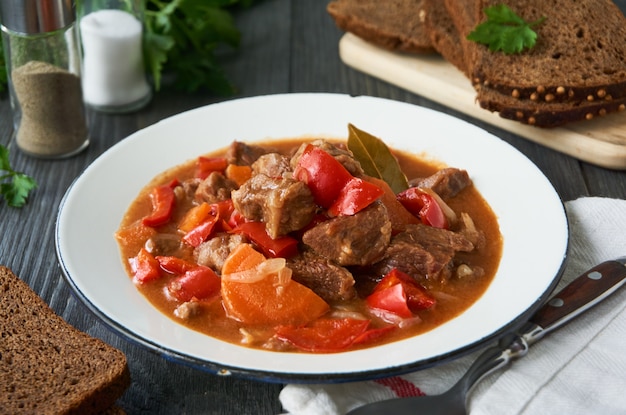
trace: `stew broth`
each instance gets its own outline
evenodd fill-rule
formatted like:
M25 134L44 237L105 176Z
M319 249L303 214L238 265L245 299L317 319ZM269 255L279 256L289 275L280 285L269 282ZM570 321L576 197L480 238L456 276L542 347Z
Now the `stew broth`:
M418 312L419 322L397 329L378 339L352 348L369 347L394 341L429 331L462 313L481 297L491 282L500 262L502 241L496 216L487 203L473 186L469 186L456 196L446 201L455 212L466 212L471 216L476 226L485 236L485 244L479 249L468 253L460 252L454 257L474 266L485 270L481 277L453 278L437 287L429 287L437 302L433 308ZM167 294L167 287L172 277L167 275L155 281L135 285L150 303L165 315L192 329L225 341L250 347L277 350L298 351L273 339L274 327L248 326L227 316L219 296L197 302L200 311L188 319L176 318L175 312L180 303ZM173 220L168 224L154 229L142 225L141 220L152 212L150 189L176 179L180 181L194 177L196 170L196 160L192 160L162 173L143 189L127 210L116 236L127 272L132 277L133 273L128 259L133 258L155 232L175 232L176 224L191 206L177 205ZM408 178L427 177L443 166L408 153L393 151ZM372 318L372 326L377 327L389 326L387 322L371 316L363 299L359 298L332 305L331 312L336 315L365 314ZM303 140L282 140L263 143L285 154L301 144ZM193 249L181 249L177 255L186 260L193 261ZM223 155L225 150L206 155L212 157Z

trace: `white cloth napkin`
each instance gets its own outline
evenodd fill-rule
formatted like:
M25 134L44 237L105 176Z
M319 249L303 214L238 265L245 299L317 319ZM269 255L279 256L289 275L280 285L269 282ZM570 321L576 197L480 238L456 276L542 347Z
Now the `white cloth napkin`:
M469 397L469 411L472 415L533 414L600 414L605 415L626 414L626 289L621 289L595 307L534 345L526 356L514 362L508 369L492 374L476 386ZM284 387L279 397L285 411L293 415L340 415L366 403L394 397L441 393L450 388L462 375L478 355L480 351L443 365L405 375L372 381L319 385L290 384ZM597 263L626 255L626 200L593 197L567 202L566 209L570 225L569 259L559 289Z

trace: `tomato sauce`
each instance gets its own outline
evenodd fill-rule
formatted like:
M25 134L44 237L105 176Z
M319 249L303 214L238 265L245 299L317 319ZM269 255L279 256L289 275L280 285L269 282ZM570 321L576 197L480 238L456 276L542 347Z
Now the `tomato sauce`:
M352 348L367 347L395 341L429 331L462 313L481 297L491 282L500 262L502 247L502 240L496 216L475 187L470 186L453 198L445 201L456 212L466 212L471 216L477 228L484 234L486 243L480 248L468 253L460 252L454 257L485 270L481 277L451 278L431 293L437 300L435 307L419 312L413 323L392 331L379 338ZM248 326L226 316L220 295L196 303L197 309L193 317L186 319L176 317L175 312L180 303L169 295L167 287L173 277L165 276L155 281L136 285L138 289L149 302L166 316L192 329L225 341L249 347L268 349L278 351L283 350L296 351L288 345L273 338L275 327L267 326ZM164 171L148 184L131 204L122 220L116 236L120 249L122 260L130 277L134 276L129 262L156 232L173 232L177 223L191 206L177 205L172 223L156 228L141 226L141 220L152 212L150 193L155 186L169 183L175 179L181 181L194 177L196 170L196 159ZM403 171L409 179L428 176L445 166L408 153L393 151ZM337 304L331 304L331 314L337 316L367 315L372 321L372 327L385 327L389 324L371 315L364 300L359 298ZM287 154L303 140L282 140L262 143ZM182 249L176 255L186 260L193 261L193 249ZM211 157L223 155L225 150L205 155Z

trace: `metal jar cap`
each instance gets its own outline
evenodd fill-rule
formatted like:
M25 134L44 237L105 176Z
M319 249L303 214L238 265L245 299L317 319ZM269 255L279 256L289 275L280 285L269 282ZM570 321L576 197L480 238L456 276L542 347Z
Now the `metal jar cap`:
M15 32L26 34L33 34L49 32L57 30L67 26L75 21L75 12L72 0L0 0L0 23L8 29Z

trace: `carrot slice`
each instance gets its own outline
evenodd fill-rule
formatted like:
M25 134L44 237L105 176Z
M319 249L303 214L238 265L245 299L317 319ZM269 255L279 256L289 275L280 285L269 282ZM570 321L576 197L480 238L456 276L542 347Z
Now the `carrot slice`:
M222 301L228 317L251 325L305 324L314 320L328 311L329 307L327 303L311 290L303 285L291 280L283 284L277 284L279 278L275 275L271 275L261 280L250 283L232 281L222 277L221 288ZM233 251L224 264L221 275L243 271L254 267L265 261L265 257L248 244L241 244Z
M211 206L205 202L201 204L193 207L186 212L184 216L181 220L178 226L178 229L186 233L190 231L195 228L203 222L210 216L211 212Z
M242 271L255 267L265 260L264 255L254 249L252 245L244 243L237 246L230 254L224 262L221 273L226 274Z
M243 184L248 180L249 180L252 174L252 170L251 167L246 165L242 166L230 164L226 168L225 173L226 177L235 182L239 187Z

